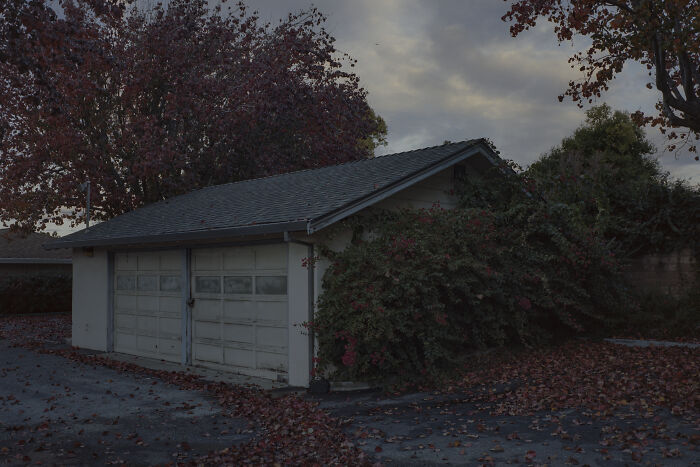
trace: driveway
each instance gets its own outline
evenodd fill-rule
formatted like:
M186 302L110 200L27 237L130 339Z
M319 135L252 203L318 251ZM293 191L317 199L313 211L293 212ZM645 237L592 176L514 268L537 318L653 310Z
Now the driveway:
M456 394L418 393L389 398L376 392L366 394L314 396L320 406L346 422L345 431L369 456L387 465L421 466L426 465L602 465L606 466L647 465L681 466L700 465L700 454L690 438L699 435L698 427L692 420L662 412L651 418L642 418L632 410L601 418L584 411L571 409L552 412L540 412L530 416L495 416Z
M222 415L220 405L211 397L199 392L185 391L146 376L132 375L100 366L89 366L61 357L10 347L6 340L0 340L0 463L21 464L40 462L46 464L108 464L149 465L189 460L245 442L253 436L246 421Z
M644 348L581 342L484 361L440 390L390 396L377 392L298 397L292 393L272 395L258 389L206 381L191 374L147 369L135 364L87 355L66 347L65 340L71 329L67 317L19 318L0 320L0 463L109 464L145 465L192 461L214 464L319 465L368 465L378 462L388 465L700 465L700 427L698 382L700 349L656 346Z

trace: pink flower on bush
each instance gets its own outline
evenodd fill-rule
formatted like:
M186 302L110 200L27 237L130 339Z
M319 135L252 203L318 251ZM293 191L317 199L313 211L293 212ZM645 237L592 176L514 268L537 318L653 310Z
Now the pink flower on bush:
M520 298L518 303L523 309L527 310L531 309L532 305L530 300L528 298L524 297Z
M342 357L342 362L344 365L349 367L354 365L356 360L356 352L348 348L345 353Z
M445 325L447 324L446 316L448 316L444 313L438 313L436 316L436 321L438 324Z
M385 352L381 351L383 352L374 352L370 355L371 363L375 365L380 365L384 363L385 359L385 358L383 354Z

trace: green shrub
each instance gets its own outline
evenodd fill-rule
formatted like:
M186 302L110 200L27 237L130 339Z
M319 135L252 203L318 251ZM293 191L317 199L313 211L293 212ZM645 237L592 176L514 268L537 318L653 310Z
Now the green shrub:
M319 370L333 369L332 378L370 381L391 384L416 380L416 375L434 380L462 363L470 351L507 344L536 345L600 328L616 321L627 291L618 280L619 267L613 256L592 235L577 231L569 224L566 208L525 200L503 211L468 208L445 210L438 207L428 210L407 210L396 213L384 212L349 222L355 233L353 241L343 252L323 251L332 263L322 279L324 289L312 327L319 341Z
M71 308L72 287L71 276L66 274L46 274L40 273L0 278L0 315L7 314L41 313L56 312L69 312Z
M700 235L700 189L685 181L673 179L668 173L663 171L659 162L654 156L654 149L643 132L626 113L613 110L605 104L588 109L586 122L558 146L542 156L527 169L526 175L536 183L538 191L551 203L562 203L570 206L575 222L592 227L600 237L615 243L617 254L632 257L652 252L669 251L680 248L697 248L697 240Z

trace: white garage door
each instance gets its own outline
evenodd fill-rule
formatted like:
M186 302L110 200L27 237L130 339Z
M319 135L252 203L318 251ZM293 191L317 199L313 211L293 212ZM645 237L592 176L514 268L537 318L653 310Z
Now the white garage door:
M287 244L192 250L192 294L195 300L192 313L193 325L192 358L194 364L217 368L233 369L241 373L275 379L284 379L288 369L287 255Z
M116 253L114 259L114 350L118 352L167 360L177 362L181 362L182 334L181 318L182 312L182 272L183 262L182 251L164 251L158 252Z

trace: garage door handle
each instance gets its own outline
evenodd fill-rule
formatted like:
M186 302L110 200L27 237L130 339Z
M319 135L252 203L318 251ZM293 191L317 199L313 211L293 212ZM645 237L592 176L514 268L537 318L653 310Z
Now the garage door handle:
M195 303L195 299L191 297L189 298L188 298L186 302L187 306L192 307L193 307Z

